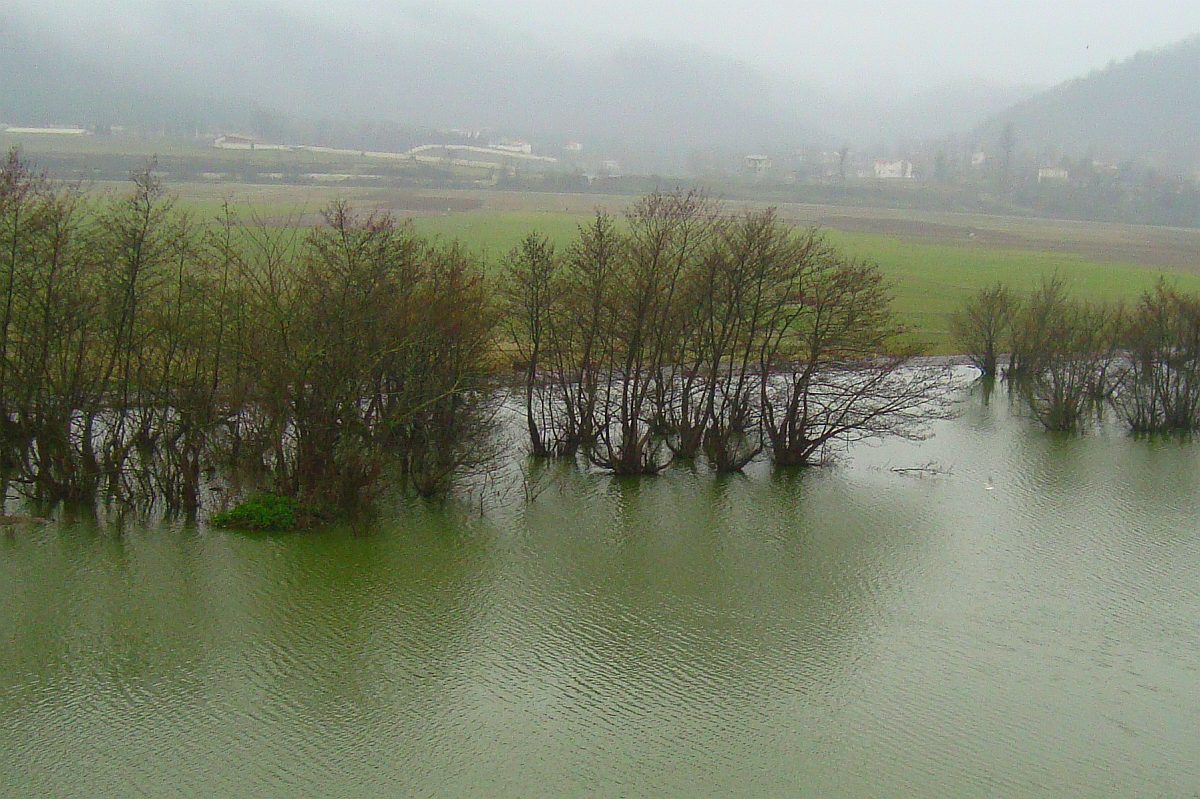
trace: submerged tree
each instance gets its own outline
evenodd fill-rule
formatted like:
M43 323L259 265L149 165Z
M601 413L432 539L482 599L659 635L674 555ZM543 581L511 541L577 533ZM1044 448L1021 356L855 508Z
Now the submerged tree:
M532 456L543 457L566 449L571 425L560 417L569 413L569 407L560 410L557 381L546 380L547 364L553 368L565 359L565 354L551 349L567 345L565 335L553 329L555 324L564 320L554 318L561 302L562 283L560 265L552 244L543 236L531 233L507 255L502 266L505 275L499 290L503 325L524 369L524 415Z
M1116 366L1123 311L1119 307L1078 301L1068 296L1062 279L1055 276L1045 280L1030 296L1017 323L1016 341L1020 367L1017 372L1034 414L1047 430L1069 432L1078 430L1089 414L1110 397L1117 382Z
M1116 382L1114 368L1120 312L1109 306L1077 302L1072 302L1051 330L1056 344L1044 352L1040 368L1028 378L1033 412L1047 429L1068 432L1078 430L1090 412L1098 411L1111 395Z
M453 477L479 463L490 448L492 310L479 265L458 246L430 245L384 214L358 218L344 203L329 208L324 224L308 231L242 223L228 211L213 225L200 226L179 213L149 169L135 174L129 194L93 199L35 174L13 153L0 171L0 449L4 474L45 501L162 502L166 508L193 511L201 504L203 483L219 474L321 504L350 504L370 493L385 470L397 467L417 494L440 495L448 491Z
M704 452L717 471L738 471L763 450L761 395L769 375L761 358L774 332L791 321L806 265L826 255L826 246L815 231L796 231L781 222L773 210L749 213L725 226L702 289L704 367L706 378Z
M951 316L951 331L958 345L985 379L996 377L999 373L999 354L1011 350L1013 327L1020 310L1020 301L1012 290L1003 283L997 283L975 293L958 312Z
M892 316L889 294L876 268L841 260L816 232L792 229L771 210L733 216L697 193L676 193L647 196L632 208L622 233L603 215L584 229L559 266L551 266L538 239L530 239L508 259L507 308L518 317L507 322L525 369L525 415L533 452L546 453L546 424L564 433L549 437L561 454L573 454L578 439L593 464L618 474L654 474L674 459L692 460L702 454L717 471L738 471L767 447L778 465L804 465L822 461L832 443L891 433L914 436L938 404L946 371L915 365L918 349L903 343L903 331Z
M822 462L832 445L886 435L920 437L928 420L944 413L949 374L946 368L916 364L921 348L905 341L905 330L895 319L887 286L876 266L843 260L824 248L808 252L789 284L793 299L772 321L771 330L760 349L760 369L764 377L760 390L764 426L774 462L781 466L804 466Z
M288 249L267 232L244 265L245 300L257 322L246 354L252 376L246 390L256 422L256 445L249 448L275 476L284 490L315 501L345 504L354 502L373 486L389 462L396 461L418 494L441 494L454 470L472 460L464 440L479 433L472 413L486 375L492 317L477 264L458 246L430 246L386 214L358 218L342 203L326 211L326 225L310 232L300 248L300 270L278 257Z
M81 430L100 407L105 388L97 371L103 356L103 311L95 261L84 241L87 232L79 194L72 189L54 186L31 169L12 151L0 176L0 218L3 222L4 278L4 311L0 345L0 395L5 463L18 470L37 498L49 501L87 496L100 480L97 458Z
M652 194L637 202L627 216L628 229L622 255L615 264L608 293L606 323L599 330L600 373L595 410L595 445L588 454L593 463L618 474L652 474L662 470L670 461L662 456L667 421L664 412L677 388L673 369L684 322L683 305L687 278L710 242L715 216L714 204L698 192Z
M1153 291L1145 293L1131 314L1123 336L1123 343L1128 353L1128 370L1116 396L1117 409L1134 432L1194 432L1200 429L1200 297L1184 294L1160 280Z

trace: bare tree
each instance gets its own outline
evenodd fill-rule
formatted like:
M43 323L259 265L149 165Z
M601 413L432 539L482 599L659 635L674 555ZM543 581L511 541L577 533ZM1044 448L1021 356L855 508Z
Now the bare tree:
M556 336L551 328L561 286L559 263L552 244L543 236L531 233L507 255L503 263L504 277L500 285L503 325L524 369L524 403L525 419L532 454L540 458L561 450L568 426L557 419L555 383L548 386L543 374L543 360L552 341L563 344L563 335Z
M812 250L795 276L792 302L776 319L760 350L761 387L760 394L765 430L774 462L780 466L816 465L828 456L830 446L883 435L921 436L927 420L944 412L949 376L945 368L915 364L920 348L904 341L904 329L895 321L886 285L876 266L842 260L826 250Z
M1099 404L1110 396L1117 382L1114 366L1117 360L1122 311L1119 307L1081 302L1068 297L1062 278L1056 276L1046 279L1028 299L1018 322L1017 333L1021 386L1026 393L1033 412L1046 429L1067 432L1078 430L1091 411L1098 410Z
M563 288L550 325L555 381L558 385L568 427L563 442L563 454L573 456L580 448L589 453L595 448L598 432L597 407L606 359L612 350L610 336L606 334L614 326L615 310L610 296L613 278L626 253L627 241L607 214L600 211L588 225L581 226L577 238L567 251L563 266Z
M958 312L951 316L951 331L958 344L984 378L992 378L998 375L998 360L1000 352L1010 349L1013 327L1020 309L1020 302L1013 291L1003 283L997 283L975 293Z
M1123 337L1123 343L1128 353L1128 369L1116 395L1115 404L1130 428L1136 432L1194 432L1200 429L1200 297L1184 294L1160 280L1153 291L1145 293L1129 318Z
M748 213L724 226L703 285L705 371L706 380L704 450L712 466L719 471L739 471L763 450L759 397L766 376L760 371L760 348L773 332L773 325L788 324L805 265L821 255L826 247L814 231L796 231L780 222L774 210Z
M714 206L703 194L693 192L653 193L637 202L627 216L629 231L624 252L612 277L608 322L602 335L606 372L599 381L596 414L596 445L588 455L595 464L619 474L653 474L664 469L671 459L662 457L664 425L663 409L671 402L669 395L675 390L672 368L682 323L681 302L686 279L697 258L702 257L714 223Z

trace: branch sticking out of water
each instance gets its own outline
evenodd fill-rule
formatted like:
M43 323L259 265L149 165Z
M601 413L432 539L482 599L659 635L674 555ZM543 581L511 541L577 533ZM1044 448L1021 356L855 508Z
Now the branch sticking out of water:
M935 461L931 461L923 465L907 467L892 467L888 470L893 473L921 478L928 477L950 476L953 472L951 467L946 467Z

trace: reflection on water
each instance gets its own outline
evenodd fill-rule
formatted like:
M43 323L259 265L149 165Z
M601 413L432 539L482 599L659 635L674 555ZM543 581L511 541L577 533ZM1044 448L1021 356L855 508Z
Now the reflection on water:
M658 479L620 480L548 465L531 475L542 487L535 503L512 503L482 517L451 509L405 508L363 536L341 529L294 537L258 537L174 527L112 531L84 522L0 533L0 796L622 796L1188 796L1200 792L1200 490L1200 447L1169 441L1136 441L1114 430L1069 440L1043 435L997 392L985 403L977 391L929 442L857 447L844 465L828 471L714 477L680 468ZM932 461L944 471L924 478L891 471Z

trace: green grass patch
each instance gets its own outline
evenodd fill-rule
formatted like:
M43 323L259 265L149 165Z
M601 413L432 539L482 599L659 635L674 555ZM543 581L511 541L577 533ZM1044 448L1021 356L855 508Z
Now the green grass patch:
M1151 289L1161 275L1187 292L1200 292L1200 274L1153 268L1137 264L1096 262L1079 255L1042 251L994 249L969 245L945 245L916 243L886 236L830 231L829 240L849 256L878 263L882 272L895 286L895 309L917 339L929 344L935 353L946 354L954 351L948 323L949 317L973 292L1002 281L1022 293L1035 287L1043 278L1056 274L1062 277L1073 295L1083 300L1136 302L1142 292Z
M229 510L211 515L210 522L213 526L226 529L278 532L286 532L301 529L310 525L313 517L311 513L307 512L299 501L294 498L270 494L258 494Z
M419 217L412 220L414 229L420 233L445 239L456 239L493 264L515 247L528 233L536 231L546 236L560 249L568 246L577 234L579 226L591 220L591 215L548 212L498 212L478 211L443 216Z

